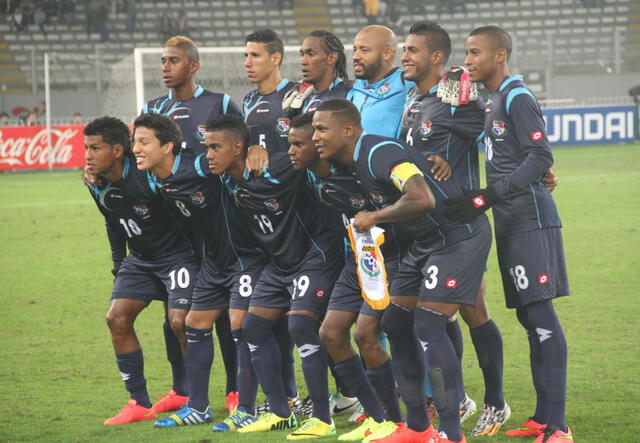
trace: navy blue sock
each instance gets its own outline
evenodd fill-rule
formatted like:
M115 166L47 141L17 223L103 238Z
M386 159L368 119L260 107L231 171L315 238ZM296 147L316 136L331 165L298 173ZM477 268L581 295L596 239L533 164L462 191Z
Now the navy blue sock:
M534 328L542 356L542 377L546 392L547 408L546 426L554 426L566 432L567 430L565 410L566 404L567 347L566 339L551 300L547 300L527 305L525 308L529 324Z
M242 406L250 415L255 415L255 404L258 385L258 381L253 369L251 362L251 358L248 346L244 337L242 329L231 330L237 348L238 364L239 369L237 378L238 398L239 406Z
M214 357L214 352L212 332L212 328L204 329L191 328L185 325L185 331L187 338L188 355L186 359L188 368L188 386L190 397L189 402L189 406L198 411L205 411L209 404L209 397L208 397L211 368Z
M226 393L238 390L237 385L237 381L238 365L236 349L231 331L231 328L228 310L225 310L219 318L215 321L216 335L217 335L222 359L225 367L226 379Z
M295 376L294 343L289 332L288 321L288 316L281 316L276 322L274 326L274 334L281 352L281 358L282 376L286 394L290 399L298 396Z
M372 385L378 398L382 404L386 413L387 418L392 421L397 423L402 421L402 414L400 408L397 389L392 367L391 359L389 359L383 364L375 368L367 368L367 374L368 378Z
M335 371L344 382L345 384L349 385L352 390L355 394L363 407L366 414L377 422L382 422L387 418L385 413L377 398L372 386L363 369L360 357L356 355L354 356L335 364Z
M528 322L526 310L522 307L516 309L516 316L526 331L530 349L530 363L533 383L536 394L536 406L534 415L532 417L535 421L542 424L546 424L547 416L547 400L546 391L543 378L543 358L539 340L534 328Z
M346 382L344 380L335 370L335 364L332 360L328 354L328 361L329 369L331 374L334 379L336 387L336 391L340 393L346 397L356 397L356 393L353 387Z
M382 319L382 327L389 341L392 357L392 365L399 392L402 397L406 407L407 425L410 429L420 432L425 431L430 424L427 414L426 399L424 392L424 365L420 349L413 331L414 313L410 310L391 303L384 312Z
M174 334L167 320L163 324L163 329L165 340L165 345L167 354L167 358L171 365L172 369L173 383L172 387L176 394L183 396L188 396L188 390L186 376L186 369L180 343Z
M291 413L283 384L281 359L276 357L281 354L273 332L273 322L248 312L243 325L243 333L250 351L251 361L262 389L268 399L271 412L282 418L289 417Z
M446 332L448 336L452 343L455 352L459 362L463 361L462 360L463 354L463 339L460 324L456 318L453 322L447 322L446 328ZM461 378L460 387L458 397L459 402L464 400L465 393L464 382L463 378Z
M294 339L301 359L301 364L309 395L312 401L312 417L318 418L326 423L330 423L328 380L328 365L326 352L319 338L319 332L320 322L312 317L305 315L293 314L288 316L289 332Z
M135 399L139 405L148 408L152 407L146 387L146 380L144 376L144 362L142 349L139 349L130 353L122 354L116 354L117 364L122 378L125 384L125 387L130 394L130 398Z
M496 407L496 409L504 409L504 400L502 380L503 380L503 344L500 331L494 321L490 319L484 324L478 327L470 328L470 333L477 356L479 365L482 370L485 384L485 389L484 404Z
M459 396L461 373L461 367L451 341L446 332L446 327L448 319L446 315L425 308L417 308L415 312L415 332L420 342L423 353L425 365L432 389L434 403L438 412L440 424L440 429L446 433L449 440L458 441L462 438L459 413Z

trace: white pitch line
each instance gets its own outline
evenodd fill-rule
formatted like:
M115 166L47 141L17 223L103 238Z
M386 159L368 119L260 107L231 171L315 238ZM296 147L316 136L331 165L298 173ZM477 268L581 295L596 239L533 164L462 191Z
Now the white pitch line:
M9 208L16 208L31 207L46 206L69 205L76 205L89 204L93 202L90 200L83 200L81 201L65 201L37 202L16 204L0 205L0 209Z

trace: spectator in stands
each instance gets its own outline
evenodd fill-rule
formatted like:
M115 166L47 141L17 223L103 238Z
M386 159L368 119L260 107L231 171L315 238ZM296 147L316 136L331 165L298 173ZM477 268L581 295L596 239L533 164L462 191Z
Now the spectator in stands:
M407 4L409 13L413 15L416 14L421 14L425 13L425 4L426 3L421 0L408 0Z
M126 30L130 33L134 33L136 29L137 11L137 4L136 0L126 0L125 8L126 12Z
M58 8L57 12L58 18L58 22L71 25L74 21L75 3L71 0L60 0L58 4Z
M10 117L8 113L7 112L4 112L0 113L0 126L9 126L10 124Z
M173 18L172 20L166 10L162 15L160 19L159 25L159 29L163 45L169 38L170 38L176 34Z
M73 119L72 124L75 125L83 125L83 117L81 113L79 112L77 112L73 114Z
M27 27L27 19L23 13L22 12L21 8L16 8L14 13L12 17L12 23L17 33L24 31Z
M378 0L363 0L363 6L364 10L363 11L364 15L367 19L369 25L377 23L377 18L379 14L379 7Z
M31 111L27 116L25 121L24 124L26 126L38 126L39 124L38 120L37 119L37 114L35 111Z
M175 23L175 30L178 35L181 35L188 36L189 34L187 19L187 17L184 11L179 11L176 16Z
M43 8L44 7L39 6L36 10L34 14L34 24L37 25L41 32L46 36L47 34L45 28L45 24L47 20L47 16Z

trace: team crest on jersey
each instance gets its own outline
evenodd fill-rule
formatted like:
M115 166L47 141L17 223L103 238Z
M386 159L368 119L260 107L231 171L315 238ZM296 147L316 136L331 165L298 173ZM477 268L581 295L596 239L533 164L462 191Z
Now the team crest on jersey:
M502 121L497 120L493 120L492 125L492 131L495 136L498 137L505 135L507 131L505 123Z
M264 203L268 210L275 212L280 208L279 202L275 199L267 199L269 200L265 200Z
M143 217L148 215L149 211L149 210L148 206L144 204L139 204L141 205L134 205L133 208L136 213L138 215Z
M424 137L428 137L432 132L432 122L427 120L421 122L419 131L421 136Z
M381 272L381 267L378 259L375 253L375 249L371 248L371 250L363 249L363 253L360 259L359 264L360 270L371 278L375 278L379 276Z
M358 195L354 195L350 196L350 202L352 207L356 209L360 209L364 207L365 205L365 200L363 196L359 194Z
M194 204L198 205L202 205L205 201L205 196L202 192L198 192L192 195L191 194L191 199Z
M200 143L204 143L204 139L206 131L206 126L204 125L199 125L196 130L195 137Z
M390 90L390 83L386 83L382 85L377 89L376 94L379 96L383 96L387 94Z
M381 193L375 192L371 192L370 195L372 199L375 203L381 204L384 203L384 198Z
M277 121L276 129L280 134L284 134L288 133L290 125L290 120L287 118L279 118Z

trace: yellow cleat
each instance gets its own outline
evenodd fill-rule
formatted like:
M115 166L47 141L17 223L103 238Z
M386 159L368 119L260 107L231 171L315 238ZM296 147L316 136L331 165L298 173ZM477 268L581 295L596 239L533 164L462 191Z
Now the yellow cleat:
M272 413L264 413L259 416L257 421L241 428L237 429L237 433L265 432L274 430L295 429L297 426L297 421L295 416L292 412L289 417L285 418L280 417Z
M394 433L398 429L399 425L389 420L378 423L374 423L374 425L370 427L365 438L363 438L362 443L367 443L377 439L382 439Z
M366 433L369 429L378 424L373 418L367 417L359 426L352 430L339 436L338 439L340 441L362 441L368 434Z
M335 424L332 419L330 425L317 418L313 417L303 421L299 429L298 429L286 437L287 440L298 440L319 438L336 435L336 432Z

